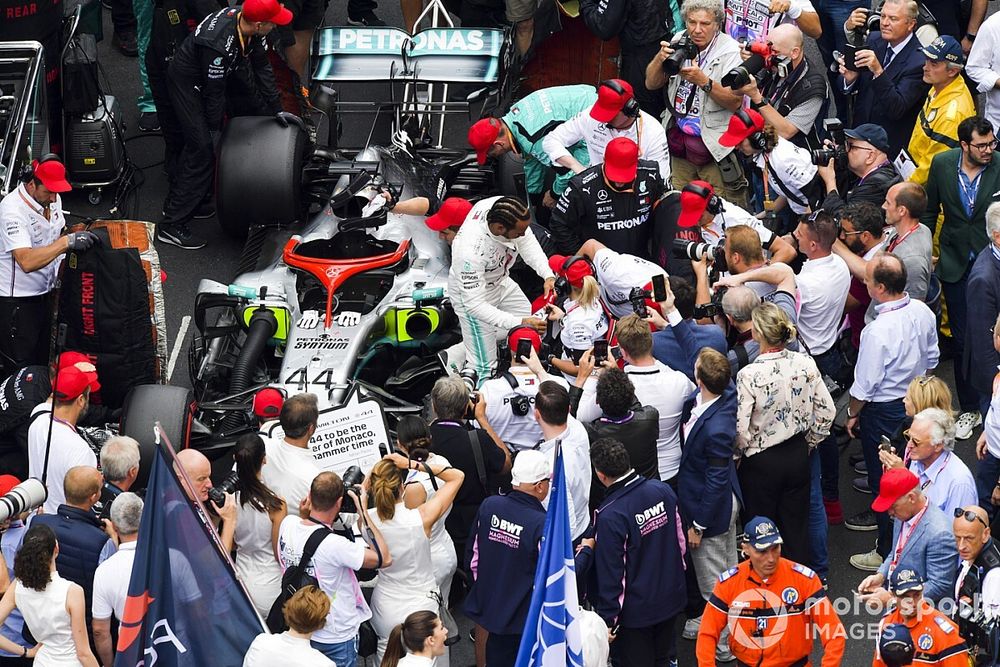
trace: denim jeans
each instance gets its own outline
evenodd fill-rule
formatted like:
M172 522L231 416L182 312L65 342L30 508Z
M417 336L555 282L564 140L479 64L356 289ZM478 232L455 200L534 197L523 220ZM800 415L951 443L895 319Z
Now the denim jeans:
M340 643L331 643L327 644L314 641L310 641L312 648L319 651L334 662L339 667L356 667L358 655L357 650L357 637Z
M967 325L967 297L966 293L967 279L972 265L970 261L969 267L959 281L952 283L941 281L942 289L947 306L948 319L951 328L954 351L953 367L959 405L961 412L965 412L979 410L980 402L979 394L968 382L964 374L963 363L965 340Z
M820 460L821 454L818 449L810 454L810 466L811 478L809 520L809 534L811 559L810 566L825 582L828 574L829 564L827 541L828 531L827 518L823 501L823 495L821 491L820 472L821 467Z
M832 433L816 447L819 457L822 498L828 500L834 501L839 499L839 448L836 441L836 437ZM836 342L833 348L825 353L813 357L820 372L840 382L844 371L843 356L838 350Z
M860 414L859 421L860 439L870 486L873 492L877 495L883 470L878 454L878 447L882 436L892 436L906 417L902 398L881 403L872 402L865 405ZM892 525L886 512L877 512L878 533L877 552L884 557L889 553Z

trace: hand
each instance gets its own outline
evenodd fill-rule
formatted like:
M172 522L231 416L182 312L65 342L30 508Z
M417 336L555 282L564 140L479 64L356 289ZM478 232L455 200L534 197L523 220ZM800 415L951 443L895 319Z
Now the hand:
M533 346L531 346L528 358L524 360L526 365L536 376L541 377L545 372L544 368Z
M237 507L235 499L235 494L227 493L225 496L224 504L220 507L213 501L211 501L214 508L219 517L225 521L235 521L237 516Z
M858 68L866 67L877 76L882 73L883 68L874 51L870 49L863 49L856 52L855 63Z
M522 318L521 324L523 325L531 327L541 334L544 334L546 330L546 321L542 319L530 316Z
M120 544L120 540L118 535L112 523L109 519L102 519L103 529L108 536L116 545Z
M543 287L543 292L544 296L548 296L554 292L554 287L556 279L555 277L549 277L544 280Z
M280 111L275 115L275 119L281 127L286 128L291 124L296 126L305 133L306 127L304 121L299 117L291 113L284 111Z
M770 4L769 11L772 14L783 13L787 12L791 8L791 4L789 0L772 0Z
M758 88L754 77L750 76L749 83L738 89L737 92L748 97L754 104L760 104L763 100L762 96ZM774 0L780 2L783 0Z
M836 174L834 166L834 160L830 159L825 165L817 165L817 173L826 186L833 187L836 183Z
M547 314L546 319L550 321L559 321L565 316L565 312L557 306L553 305L550 305L546 307Z
M885 469L900 468L904 467L903 459L894 453L879 449L878 456L880 461Z
M42 646L42 644L40 643L32 647L27 649L26 657L30 659L34 658Z
M651 307L647 305L647 316L645 320L650 323L659 330L665 329L668 325L668 323L661 314ZM668 312L662 302L660 305L663 312Z
M100 245L100 239L95 233L88 231L72 232L67 235L68 250L79 251L86 250L96 245Z
M613 631L610 627L608 630L608 640L609 644L614 642L614 639L615 641L617 635Z
M964 37L963 38L960 43L962 48L963 54L968 56L971 50L973 43L968 38Z
M687 531L687 540L688 544L691 548L696 549L700 547L702 536L697 533L693 527L689 527Z
M857 438L856 429L859 420L858 416L853 416L848 419L845 425L845 429L848 434L851 438Z
M669 42L665 41L660 41L660 49L654 58L661 63L667 59L673 52L673 48L670 48Z
M582 354L578 362L578 375L577 373L578 386L582 386L582 383L592 374L595 367L592 347Z
M862 594L858 597L862 602L873 607L880 607L885 608L892 599L891 593L883 587L878 587L870 592Z
M550 209L554 208L557 202L557 200L554 195L550 190L546 190L543 195L542 202L543 206Z
M588 547L594 549L596 542L595 538L583 538L580 543L577 547L575 553L579 553L583 548Z
M726 276L722 276L714 283L713 287L717 292L721 287L729 288L742 285L743 281L739 275L730 275Z
M850 15L845 23L845 29L849 31L854 29L862 25L866 22L869 11L865 8L856 8Z
M404 469L408 469L410 465L410 460L398 453L394 452L385 455L382 459L391 461L397 468Z
M995 486L992 491L991 497L990 501L992 505L996 506L1000 506L1000 486Z
M486 412L487 404L484 396L481 392L476 392L477 399L475 402L473 412L475 418L481 425L486 423Z
M679 71L679 75L685 80L697 86L703 86L710 81L710 77L697 65L691 65L686 67L682 67Z
M696 276L707 276L708 272L708 267L709 261L707 256L703 256L700 260L691 260L692 269Z
M978 438L975 451L977 459L981 461L986 459L987 451L987 443L985 430Z
M881 587L884 582L884 576L880 573L876 573L866 577L859 585L857 589L858 592L864 594L873 592Z
M308 495L299 502L298 511L300 517L308 517L311 513L311 500Z

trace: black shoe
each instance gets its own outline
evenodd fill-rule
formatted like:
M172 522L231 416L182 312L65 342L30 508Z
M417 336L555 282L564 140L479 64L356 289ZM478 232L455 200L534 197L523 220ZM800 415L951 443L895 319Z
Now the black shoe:
M361 14L354 16L348 15L348 23L352 25L372 27L384 26L387 24L382 20L371 10L364 10Z
M848 459L849 465L854 466L858 463L864 461L864 457L863 453L857 453L855 454L851 454Z
M135 32L121 33L115 32L113 38L113 46L119 50L124 55L128 57L138 57L138 51L137 38Z
M204 201L200 204L198 209L194 212L193 217L196 219L205 219L214 217L216 214L216 209L211 199Z
M186 223L162 223L157 225L156 239L161 242L173 245L182 249L195 250L205 247L206 242L192 232Z
M869 509L861 512L847 519L844 525L848 530L857 531L872 531L877 530L877 524L876 517L873 511Z
M854 479L852 483L852 487L857 491L862 493L873 494L873 492L869 485L867 476L859 477Z
M161 127L158 120L158 116L156 112L142 112L139 117L138 124L138 129L142 132L146 133L159 131Z
M865 461L860 461L853 466L855 472L859 475L867 475L867 467Z

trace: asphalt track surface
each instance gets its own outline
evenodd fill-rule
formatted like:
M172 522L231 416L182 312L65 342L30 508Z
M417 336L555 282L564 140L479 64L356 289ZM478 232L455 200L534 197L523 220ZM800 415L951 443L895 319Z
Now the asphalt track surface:
M168 275L165 290L169 351L178 357L170 383L189 386L186 354L193 332L186 322L191 313L199 279L206 278L227 283L233 278L242 244L225 235L214 219L194 221L198 230L208 241L208 247L198 251L188 251L157 243L162 266ZM104 91L119 97L127 129L127 147L132 160L141 168L144 178L133 214L134 219L158 221L166 190L166 180L162 170L162 140L157 136L140 134L137 128L138 112L134 102L141 92L136 59L126 58L111 46L110 12L104 10L105 39L99 46L99 59L111 89ZM854 601L853 590L866 574L852 568L848 561L850 555L867 551L874 546L874 532L849 532L841 525L830 528L828 541L830 557L829 593L841 615L849 636L842 664L846 667L871 665L878 616L859 607ZM854 474L847 464L847 454L860 450L856 441L843 452L841 463L841 496L846 517L862 510L873 498L850 489ZM469 622L455 609L464 638L451 648L451 667L474 665L473 647L468 637ZM108 195L98 206L92 206L81 193L73 192L65 198L64 208L75 213L96 217L107 216L111 204ZM369 122L353 117L344 119L344 146L363 145L370 129ZM451 116L446 134L454 147L463 144L468 124L461 116ZM681 623L677 622L679 665L695 665L694 643L680 638ZM390 25L402 26L401 10L395 2L383 0L377 12ZM956 452L975 472L974 444L979 433L978 429L971 439L957 443ZM330 6L326 17L328 25L346 25L346 3L336 2ZM341 100L366 99L358 84L339 86ZM954 388L951 361L942 363L936 372ZM818 59L814 44L807 38L807 49ZM997 10L997 2L990 2L990 15ZM819 650L814 652L814 662L819 662ZM182 328L187 333L178 340Z

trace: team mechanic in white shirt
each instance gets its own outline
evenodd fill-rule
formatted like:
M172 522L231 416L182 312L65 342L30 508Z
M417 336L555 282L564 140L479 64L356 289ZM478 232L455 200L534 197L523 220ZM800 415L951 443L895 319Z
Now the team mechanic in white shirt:
M632 86L622 79L607 79L598 88L598 98L589 112L582 112L558 126L543 138L543 148L553 163L568 168L578 175L589 166L581 164L570 152L569 148L581 141L585 143L590 159L589 167L604 162L605 148L611 140L620 137L632 139L638 146L640 159L658 162L662 182L670 184L670 158L665 131L658 119L639 109Z
M589 258L593 263L602 298L609 312L617 319L623 318L634 311L628 298L632 290L636 287L651 291L651 280L654 275L668 275L659 265L635 256L615 252L598 241L591 239L583 244L578 254Z
M543 333L546 327L545 320L530 316L531 308L527 298L519 286L510 278L509 271L519 255L544 281L545 294L552 291L555 280L546 256L530 228L530 214L527 206L514 197L492 197L480 201L473 207L452 243L452 260L448 283L448 292L460 321L467 363L476 370L481 382L489 377L496 363L496 340L518 325L529 326Z
M69 191L65 168L56 155L49 154L33 162L21 173L21 183L0 202L0 322L4 323L0 336L0 370L6 366L5 375L27 365L48 363L50 313L46 296L54 287L62 256L69 250L86 250L97 241L97 236L88 231L62 235L65 224L59 193Z

